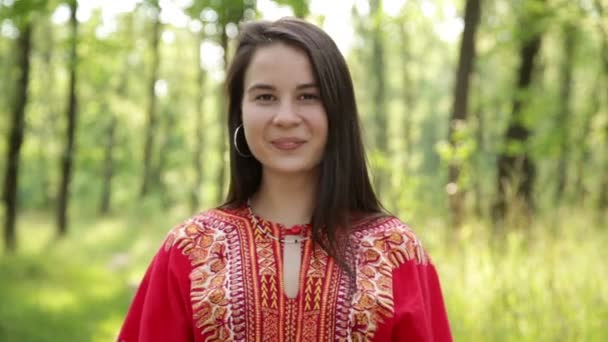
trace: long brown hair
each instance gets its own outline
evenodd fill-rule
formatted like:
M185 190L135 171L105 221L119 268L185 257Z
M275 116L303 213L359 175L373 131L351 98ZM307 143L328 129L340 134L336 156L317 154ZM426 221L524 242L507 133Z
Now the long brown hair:
M346 62L333 40L323 31L314 25L299 19L285 18L274 22L260 21L244 24L241 30L237 48L227 74L226 85L229 99L228 110L228 131L230 138L242 121L242 104L245 73L255 53L258 48L279 42L299 48L306 52L311 62L328 122L328 136L324 154L319 166L318 191L316 195L316 205L311 219L313 241L317 243L345 269L352 272L347 261L348 236L355 216L374 216L384 211L373 190L368 174L352 80ZM246 158L239 155L235 149L234 143L231 138L230 171L231 175L228 195L223 207L241 207L258 189L261 183L262 165L253 157ZM241 133L236 139L241 152L248 152L245 137Z

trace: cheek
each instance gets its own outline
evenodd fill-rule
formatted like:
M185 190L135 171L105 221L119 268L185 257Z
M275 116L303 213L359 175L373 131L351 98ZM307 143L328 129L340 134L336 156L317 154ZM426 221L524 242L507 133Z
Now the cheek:
M242 117L243 123L256 123L258 124L267 120L272 116L272 109L267 106L258 105L251 103L246 103L241 106Z
M253 108L249 105L245 103L244 102L241 106L241 120L242 118L243 125L247 126L252 116L252 112Z
M262 110L258 107L250 105L242 105L242 121L246 139L251 148L255 149L255 146L259 146L263 140L263 135L265 115L264 110Z
M246 130L249 130L256 125L256 122L260 120L256 119L257 118L261 117L260 116L255 107L256 106L246 105L244 104L242 107L242 121L244 126Z
M315 129L318 133L319 136L325 141L327 140L328 130L328 123L327 116L324 111L319 113L318 113L313 121L314 123Z

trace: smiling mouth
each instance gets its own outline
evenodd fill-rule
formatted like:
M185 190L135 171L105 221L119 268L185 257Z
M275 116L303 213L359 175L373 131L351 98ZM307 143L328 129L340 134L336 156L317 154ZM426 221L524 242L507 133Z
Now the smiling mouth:
M274 140L270 143L278 149L288 151L297 149L299 147L305 143L305 141L298 139L294 139L288 138L290 139L280 139Z

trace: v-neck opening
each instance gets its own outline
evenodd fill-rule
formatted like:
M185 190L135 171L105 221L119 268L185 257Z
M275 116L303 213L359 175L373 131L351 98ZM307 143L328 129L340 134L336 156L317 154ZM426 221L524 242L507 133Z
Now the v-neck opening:
M300 244L300 253L299 257L300 261L300 269L298 270L296 282L297 285L297 289L294 297L290 297L287 291L288 286L286 276L287 273L285 269L285 260L287 256L285 252L286 246L283 242L280 247L282 252L277 263L277 266L281 265L281 289L285 300L298 300L304 284L307 270L305 260L306 262L306 255L307 241L302 241Z
M307 255L306 251L311 248L310 242L312 224L300 224L287 228L282 224L268 220L254 213L253 210L248 210L249 221L254 225L259 225L253 229L259 229L265 232L264 237L271 241L273 247L278 253L275 266L279 277L280 291L283 299L286 305L297 305L301 298L308 270L307 260L311 257ZM288 236L296 235L303 237L300 243L300 269L297 276L298 287L295 297L291 297L286 293L287 287L286 285L284 261L285 257L285 249L284 251L285 242L281 240ZM292 234L295 229L300 229L300 234Z

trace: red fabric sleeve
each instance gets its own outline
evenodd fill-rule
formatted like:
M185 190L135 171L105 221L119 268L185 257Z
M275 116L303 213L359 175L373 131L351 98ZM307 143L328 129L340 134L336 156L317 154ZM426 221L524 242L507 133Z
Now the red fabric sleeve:
M152 261L141 283L130 307L118 338L118 342L139 342L170 341L175 342L194 341L192 318L192 310L190 298L190 282L189 277L191 266L187 256L183 255L176 247L171 247L167 251L163 245Z
M450 329L439 280L435 267L431 263L421 264L414 260L409 260L393 271L394 317L380 326L375 337L374 341L448 341L452 341Z

